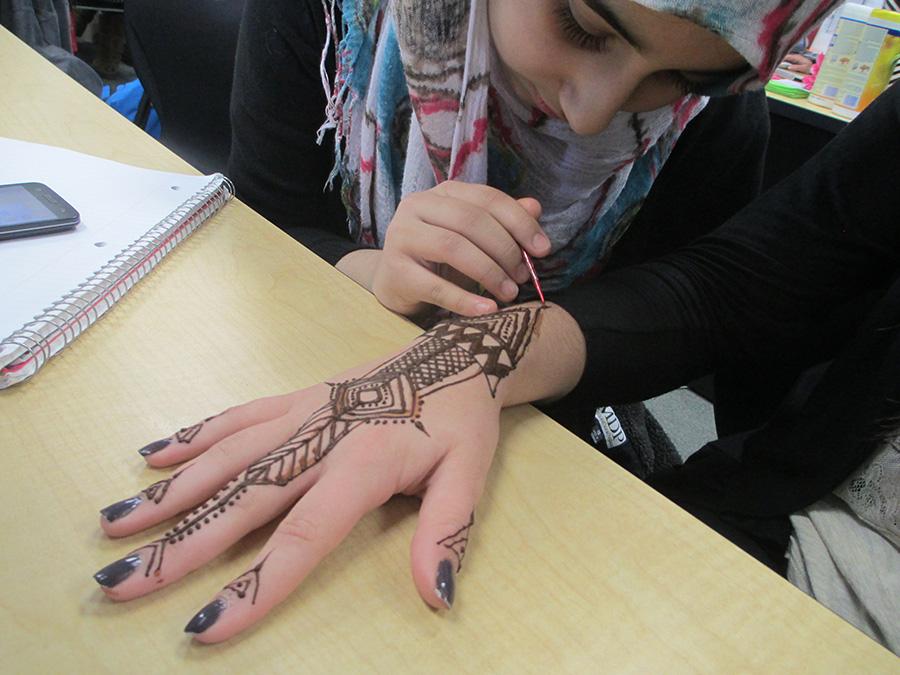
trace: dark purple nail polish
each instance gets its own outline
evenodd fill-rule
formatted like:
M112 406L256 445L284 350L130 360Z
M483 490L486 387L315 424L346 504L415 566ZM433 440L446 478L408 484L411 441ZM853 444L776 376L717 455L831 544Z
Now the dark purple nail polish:
M170 439L162 439L149 444L145 446L138 451L142 456L146 457L160 451L170 445L171 441Z
M227 606L224 600L220 599L216 599L200 610L189 622L185 627L184 632L194 634L199 634L204 632L209 628L216 623Z
M118 502L108 506L100 510L101 515L110 523L124 517L133 511L136 507L142 503L142 499L136 496Z
M445 559L440 562L436 580L435 592L448 609L452 608L455 592L455 583L452 562Z
M103 568L94 574L94 579L102 586L109 588L113 588L131 576L134 571L140 566L142 561L139 555L129 555Z

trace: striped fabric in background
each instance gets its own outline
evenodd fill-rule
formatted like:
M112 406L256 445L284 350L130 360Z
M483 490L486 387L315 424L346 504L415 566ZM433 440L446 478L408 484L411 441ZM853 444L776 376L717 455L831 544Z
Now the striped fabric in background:
M900 58L894 63L892 75L889 82L889 86L900 80ZM891 11L900 12L900 0L884 0L884 9L891 10Z

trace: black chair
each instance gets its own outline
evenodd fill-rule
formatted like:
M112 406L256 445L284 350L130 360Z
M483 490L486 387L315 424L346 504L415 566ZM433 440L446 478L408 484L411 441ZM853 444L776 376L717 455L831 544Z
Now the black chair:
M201 171L208 173L223 170L226 165L230 148L229 103L240 19L245 0L125 0L126 37L135 70L145 89L145 96L136 121L143 126L151 103L160 117L162 142Z

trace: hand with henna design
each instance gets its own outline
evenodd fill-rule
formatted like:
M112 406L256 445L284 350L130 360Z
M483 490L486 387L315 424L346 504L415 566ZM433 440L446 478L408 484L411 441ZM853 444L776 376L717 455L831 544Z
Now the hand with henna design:
M129 600L165 587L217 556L249 532L287 511L283 520L248 570L230 583L188 623L186 630L203 642L221 642L254 623L285 598L348 533L361 517L397 493L422 496L422 506L412 549L413 578L421 597L434 608L450 607L454 599L455 583L498 436L501 407L524 400L509 384L536 341L548 316L565 315L560 309L526 305L476 319L456 318L440 323L401 352L377 364L354 369L324 383L291 394L259 400L230 409L191 428L188 442L173 439L145 457L157 468L187 462L171 476L101 511L101 526L110 537L129 536L178 515L181 519L162 536L97 572L95 578L110 599ZM525 386L530 398L556 393L545 383ZM553 345L553 334L540 340ZM563 390L574 382L552 385Z

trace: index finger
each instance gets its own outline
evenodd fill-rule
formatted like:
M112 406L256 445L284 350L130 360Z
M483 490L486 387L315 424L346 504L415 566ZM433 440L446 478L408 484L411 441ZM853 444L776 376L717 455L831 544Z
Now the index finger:
M387 501L393 494L393 485L384 471L379 471L373 466L371 471L357 471L345 463L340 469L332 465L281 522L249 570L228 584L188 622L185 631L201 642L214 643L226 640L260 620L272 609L290 595L327 554L335 548L365 514Z
M507 230L520 246L533 256L543 257L550 253L551 244L537 220L522 202L493 187L477 184L471 184L454 181L447 181L437 186L434 191L441 195L469 202L484 209ZM538 208L540 204L534 201Z

